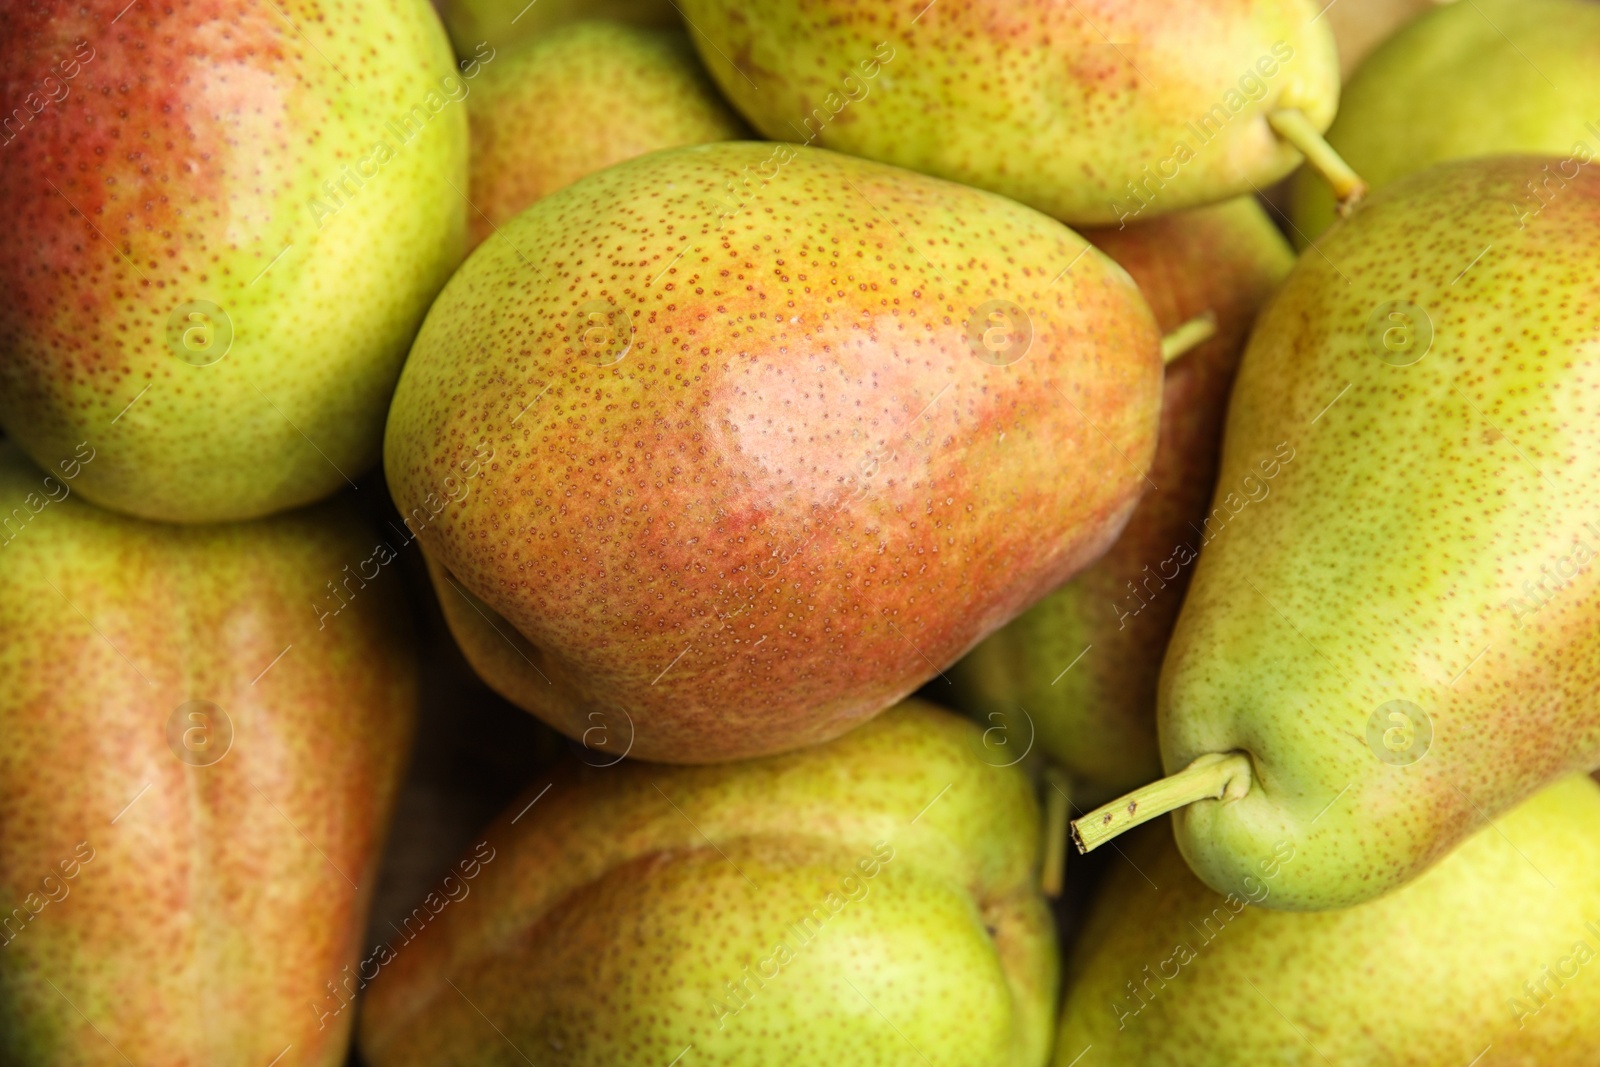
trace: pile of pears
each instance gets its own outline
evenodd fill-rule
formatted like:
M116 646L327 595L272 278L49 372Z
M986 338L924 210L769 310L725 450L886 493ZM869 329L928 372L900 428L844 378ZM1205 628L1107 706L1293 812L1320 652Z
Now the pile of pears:
M117 0L0 10L0 188L12 224L0 257L0 1067L715 1067L1075 1067L1238 1064L1594 1067L1600 1060L1600 629L1600 4L1590 0L860 3L843 0Z

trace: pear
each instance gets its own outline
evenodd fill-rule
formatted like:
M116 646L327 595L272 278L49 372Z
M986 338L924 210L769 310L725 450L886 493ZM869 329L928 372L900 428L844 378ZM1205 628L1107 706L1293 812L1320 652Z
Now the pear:
M36 6L12 12L0 48L0 67L43 79L3 126L5 161L0 181L11 229L0 248L0 284L10 295L0 312L0 426L43 468L71 460L84 442L97 453L73 488L94 503L140 517L177 522L240 521L309 503L342 488L378 458L386 407L414 331L464 251L468 88L481 63L457 73L439 21L426 0L278 0L263 4L226 0L194 10L138 3L115 13L87 5Z
M1084 8L1051 0L1023 0L1005 5L931 3L862 9L849 0L681 0L702 58L727 97L762 134L875 159L998 192L1073 224L1120 223L1245 194L1288 173L1301 159L1290 142L1309 144L1333 119L1340 85L1333 39L1313 0L1221 4L1193 10L1150 1Z
M437 5L457 53L464 58L485 47L495 50L517 47L574 21L601 20L655 28L680 27L682 22L671 0L437 0Z
M250 524L189 527L154 524L99 510L73 492L94 462L45 474L8 443L0 447L0 501L5 539L0 561L0 781L0 1063L33 1065L268 1064L290 1046L294 1064L342 1065L354 1013L332 984L355 957L387 822L412 730L414 679L404 613L383 581L368 532L338 505ZM325 597L339 609L313 609Z
M474 245L533 202L594 171L658 149L737 139L747 131L712 86L682 29L652 29L605 22L579 22L553 30L486 68L468 103L472 134L471 192Z
M1148 828L1126 847L1129 863L1117 863L1087 916L1086 933L1067 964L1067 992L1054 1063L1084 1067L1230 1067L1240 1064L1358 1067L1378 1063L1407 1067L1470 1063L1586 1067L1600 1059L1600 999L1594 995L1600 958L1600 786L1581 774L1554 783L1478 830L1422 877L1381 899L1338 911L1304 914L1269 910L1282 880L1308 857L1286 840L1242 895L1220 896L1188 871L1165 825Z
M1134 506L1159 432L1160 338L1151 311L1128 274L1063 225L993 194L812 148L731 142L659 152L595 173L533 205L475 252L430 311L393 399L384 458L391 493L427 555L445 613L469 661L497 691L584 743L661 762L700 762L773 753L834 737L901 698L1104 551Z
M1351 74L1368 54L1412 20L1443 5L1459 0L1339 0L1322 9L1336 42L1341 78L1347 82Z
M1196 557L1206 537L1203 526L1215 481L1228 390L1255 314L1289 270L1294 257L1283 237L1253 198L1241 198L1214 206L1178 212L1123 228L1088 229L1083 235L1131 273L1154 310L1159 326L1169 332L1209 311L1216 319L1216 335L1166 366L1160 441L1144 495L1119 539L1101 559L984 641L946 673L960 693L954 703L991 724L1004 723L1007 743L1022 748L1036 735L1038 748L1070 773L1080 798L1115 794L1160 774L1155 724L1156 678Z
M907 702L842 738L792 754L710 767L572 765L535 781L459 862L437 909L429 902L374 954L388 960L367 992L359 1037L363 1056L373 1066L522 1063L659 1067L675 1060L703 1064L768 1063L924 1066L929 1058L976 1067L1035 1067L1050 1054L1058 969L1051 917L1037 890L1038 815L1024 774L984 763L978 728L931 705Z
M1600 232L1600 175L1585 171L1525 227L1503 205L1548 163L1545 157L1499 157L1446 163L1388 185L1301 259L1256 324L1232 394L1213 518L1217 530L1202 552L1161 672L1157 713L1166 778L1074 823L1083 845L1176 806L1177 843L1202 880L1219 892L1240 894L1280 840L1298 849L1266 906L1309 910L1357 905L1413 880L1474 830L1556 777L1600 766L1600 513L1600 426L1585 407L1600 380L1600 310L1588 295ZM1240 487L1273 462L1282 467L1265 502L1248 504Z
M1347 87L1338 118L1326 134L1331 146L1374 188L1442 161L1486 155L1532 153L1558 156L1509 198L1505 209L1520 217L1534 215L1579 170L1600 155L1600 120L1591 107L1600 91L1600 71L1593 59L1600 42L1600 6L1586 0L1476 0L1448 4L1407 26L1367 58ZM1334 206L1325 184L1313 173L1302 173L1295 183L1292 216L1304 239L1315 239L1334 220Z

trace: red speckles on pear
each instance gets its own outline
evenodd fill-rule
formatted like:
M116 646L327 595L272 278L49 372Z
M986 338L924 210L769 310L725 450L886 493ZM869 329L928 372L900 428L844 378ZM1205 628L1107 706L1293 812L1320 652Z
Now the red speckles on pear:
M1129 280L1064 227L991 195L828 153L770 145L726 144L660 154L597 174L540 203L483 246L443 294L420 335L392 408L385 464L402 513L445 497L475 453L495 453L483 478L429 522L423 540L444 564L550 657L556 684L516 698L577 733L586 701L620 703L640 724L639 755L690 760L772 751L830 736L902 695L1097 552L1131 506L1153 446L1160 377L1154 322ZM1029 309L1034 339L1022 361L1000 367L979 358L967 324L974 308L999 298ZM584 361L581 310L609 300L628 315L630 348L615 366Z
M877 0L772 0L752 7L727 0L683 0L702 58L730 101L766 136L830 148L991 189L1077 224L1116 222L1126 213L1143 218L1248 192L1288 172L1299 158L1270 132L1264 116L1276 106L1300 107L1322 128L1332 119L1339 78L1331 33L1309 0L1263 3L1226 0L1180 5L1162 3L944 0L885 4ZM1214 107L1220 115L1209 134L1190 128ZM1134 194L1130 183L1147 183L1144 194Z
M1186 855L1212 886L1234 888L1285 823L1305 827L1328 798L1350 787L1343 805L1321 820L1282 892L1286 907L1341 907L1374 896L1414 876L1469 832L1558 775L1592 767L1600 754L1600 568L1573 563L1600 525L1600 307L1593 262L1600 247L1600 176L1584 170L1548 197L1539 215L1524 220L1524 193L1549 161L1531 157L1497 157L1443 164L1387 185L1304 255L1256 326L1232 396L1217 507L1274 453L1293 452L1263 500L1253 500L1203 551L1163 672L1162 732L1170 768L1208 751L1248 750L1270 786L1233 806L1196 806L1182 818ZM1433 732L1424 758L1394 766L1382 752L1383 706L1395 699L1415 704Z

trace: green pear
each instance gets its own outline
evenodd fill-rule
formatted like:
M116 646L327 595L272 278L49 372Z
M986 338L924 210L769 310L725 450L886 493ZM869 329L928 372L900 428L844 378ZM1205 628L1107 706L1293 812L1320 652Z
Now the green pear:
M1188 871L1165 825L1148 828L1126 847L1128 863L1117 862L1087 916L1084 934L1067 965L1067 994L1053 1062L1059 1067L1233 1067L1240 1064L1328 1067L1536 1064L1542 1067L1589 1067L1600 1056L1600 786L1582 775L1561 779L1475 832L1422 877L1379 900L1332 912L1300 914L1269 910L1281 880L1307 857L1286 842L1243 895L1219 896Z
M1292 843L1299 857L1279 878L1268 907L1309 910L1357 905L1411 881L1478 827L1557 777L1600 766L1600 426L1586 408L1600 378L1600 307L1588 297L1600 236L1600 174L1585 172L1524 227L1504 206L1548 163L1545 157L1501 157L1445 163L1385 187L1304 256L1257 322L1232 394L1209 539L1201 555L1160 675L1158 719L1166 778L1074 823L1083 845L1176 806L1177 842L1199 877L1219 892L1241 894L1280 840ZM1250 503L1242 487L1272 462L1282 466L1267 500Z
M1334 42L1314 0L1230 1L1190 9L1153 1L1079 6L1046 0L1022 0L1004 5L929 3L863 9L848 0L681 0L702 58L730 101L767 137L815 145L886 162L1002 193L1072 224L1119 223L1246 194L1290 172L1301 158L1286 139L1311 140L1332 121L1340 88ZM1295 129L1280 133L1271 117L1278 111L1298 115Z
M1446 160L1517 152L1558 156L1514 194L1506 210L1532 216L1579 170L1600 155L1600 116L1592 107L1600 92L1600 68L1593 59L1600 44L1600 6L1586 0L1474 0L1444 5L1393 36L1365 61L1347 86L1338 119L1327 132L1327 140L1373 189ZM1303 240L1316 238L1334 221L1334 204L1324 181L1309 171L1295 181L1292 216Z
M1341 76L1346 82L1366 56L1410 21L1443 5L1458 0L1339 0L1322 9L1336 43Z
M367 992L359 1037L363 1055L373 1067L515 1064L610 1067L779 1063L922 1067L933 1061L979 1067L1036 1067L1047 1060L1054 1021L1058 964L1051 917L1037 889L1038 818L1030 784L1019 770L986 765L977 727L929 705L909 701L838 740L787 755L709 767L672 767L634 763L565 768L535 781L458 865L437 908L427 901L374 956L388 960Z
M33 1067L268 1064L291 1048L287 1064L343 1065L354 1012L333 984L355 959L389 813L412 731L414 677L404 616L377 569L372 537L338 505L243 525L173 527L115 515L83 502L73 490L101 458L46 475L7 442L0 454L0 737L0 1063Z
M658 152L596 173L536 203L475 252L428 314L393 400L384 457L391 493L426 552L447 618L471 663L497 690L575 739L649 760L695 763L773 753L835 737L904 696L1105 550L1135 505L1160 427L1161 342L1152 313L1129 275L1066 227L1003 197L863 160L791 145L730 142Z
M1156 734L1156 677L1203 538L1202 523L1214 488L1228 390L1256 312L1291 268L1294 254L1254 198L1241 198L1214 206L1175 213L1126 227L1084 230L1083 235L1130 273L1151 305L1160 328L1170 332L1207 311L1216 317L1216 336L1166 366L1160 439L1146 490L1123 533L1104 557L991 636L946 673L957 689L956 705L1006 729L1006 743L1022 747L1036 734L1038 748L1070 773L1080 798L1113 795L1161 773Z
M605 22L579 22L553 30L487 67L468 102L472 136L471 184L473 244L478 243L533 202L594 171L659 149L737 139L747 132L710 83L682 29L652 29Z
M514 47L569 23L584 20L600 20L661 28L680 26L681 20L671 0L435 0L458 55L465 58L485 46L495 50Z
M196 9L139 3L111 13L96 5L38 5L12 12L0 49L3 69L41 81L3 126L0 195L9 208L10 230L0 252L0 426L41 466L52 470L86 442L98 455L74 486L87 500L131 515L177 523L249 519L314 501L341 489L378 458L386 408L408 346L429 304L465 251L468 86L480 65L458 75L439 21L426 0L277 0L262 4L225 0Z

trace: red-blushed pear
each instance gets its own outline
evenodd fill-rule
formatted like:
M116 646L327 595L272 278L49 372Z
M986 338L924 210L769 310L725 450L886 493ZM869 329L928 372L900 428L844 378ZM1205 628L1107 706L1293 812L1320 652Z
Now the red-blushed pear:
M1066 969L1066 999L1053 1062L1058 1067L1236 1067L1247 1063L1317 1067L1520 1065L1543 1067L1590 1067L1600 1060L1600 999L1594 992L1600 958L1600 787L1580 774L1553 783L1471 835L1422 877L1384 897L1346 909L1304 915L1270 910L1280 883L1307 856L1287 838L1262 858L1244 893L1219 895L1188 871L1164 820L1130 840L1092 906Z
M1127 273L1062 224L993 194L817 149L733 142L659 152L598 172L538 202L476 251L437 301L416 341L391 408L384 458L391 492L427 553L444 610L468 658L493 687L574 738L630 738L635 757L694 763L771 753L830 739L895 702L1106 549L1132 510L1154 451L1160 416L1161 340L1151 311Z
M1054 1024L1058 965L1053 923L1037 888L1038 816L1028 780L1019 770L982 763L980 730L957 716L911 700L837 740L781 756L702 767L670 767L633 762L585 768L575 762L532 783L457 866L472 877L466 893L408 936L369 988L359 1035L362 1053L372 1067L535 1062L553 1067L664 1067L675 1059L706 1064L832 1064L838 1067L925 1067L929 1061L975 1067L1043 1067Z
M100 457L45 474L8 443L0 449L0 708L0 1035L0 1063L48 1067L267 1065L290 1048L288 1063L333 1067L344 1064L353 1014L340 972L355 964L369 896L413 722L414 681L408 628L373 538L339 503L254 523L191 527L156 524L103 511L80 500L73 490Z
M1278 840L1294 841L1300 857L1281 874L1266 907L1311 910L1354 906L1410 882L1483 824L1558 777L1600 765L1600 287L1593 267L1600 249L1600 173L1583 172L1524 227L1504 202L1543 171L1548 158L1508 156L1445 163L1386 185L1302 257L1256 323L1231 395L1216 502L1233 517L1202 551L1160 675L1157 720L1166 777L1074 822L1080 843L1091 846L1138 822L1173 809L1178 845L1200 878L1221 893L1240 893ZM1238 486L1263 461L1286 449L1294 455L1261 503L1246 503Z
M85 442L98 453L73 488L98 505L151 519L188 523L248 519L309 503L338 490L378 459L387 404L415 329L464 251L468 88L472 74L456 72L440 23L426 0L143 0L123 6L45 0L0 11L0 69L4 70L0 195L9 219L0 268L0 425L39 465L52 470Z
M679 0L703 60L728 98L765 137L805 143L902 166L1004 194L1075 225L1107 224L1217 202L1271 183L1294 169L1303 150L1336 181L1341 199L1359 197L1361 183L1326 154L1319 135L1333 119L1340 86L1333 38L1315 0L1218 0L1197 5L1156 0L993 0L983 3L867 3L851 0Z
M1215 482L1228 390L1255 315L1294 263L1290 247L1253 198L1243 198L1127 226L1084 230L1082 234L1130 273L1154 310L1158 324L1169 333L1209 311L1215 316L1216 332L1166 367L1160 439L1144 495L1119 539L1100 560L995 633L946 673L960 693L955 703L991 725L1004 724L1008 742L1020 747L1036 736L1038 748L1068 771L1078 789L1076 799L1113 794L1160 775L1155 723L1156 679L1196 557L1204 542L1221 530L1207 512ZM1264 497L1271 479L1251 475L1247 488Z
M594 171L655 150L738 138L748 132L710 83L682 27L650 28L587 20L560 27L515 50L507 49L485 69L468 102L472 133L471 172L472 240L475 245L533 202Z

